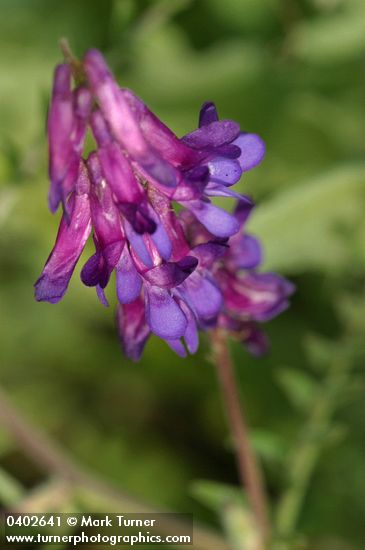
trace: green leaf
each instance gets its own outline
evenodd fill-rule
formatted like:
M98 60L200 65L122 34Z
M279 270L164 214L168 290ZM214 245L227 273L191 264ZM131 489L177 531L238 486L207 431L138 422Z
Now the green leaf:
M256 452L260 455L263 460L270 462L275 461L279 461L285 457L287 452L287 447L285 443L278 434L273 433L266 430L253 430L251 437L253 446Z
M216 512L220 512L223 507L231 503L237 504L241 506L246 506L246 501L242 489L237 487L226 484L203 480L195 480L191 486L191 492L194 497L209 508Z
M193 483L191 487L192 494L200 501L219 515L231 547L234 550L253 550L258 548L258 533L255 527L253 517L245 498L242 488L235 487L225 484L202 480L198 480Z
M364 224L365 188L365 164L352 166L342 166L315 179L278 194L270 201L258 207L249 226L249 231L254 233L263 241L266 257L263 268L274 269L283 272L298 273L312 269L321 269L339 271L350 262L363 264L365 259L364 248L360 251L355 245L352 249L351 243L358 240Z
M231 550L256 550L261 547L260 540L260 536L255 524L253 516L248 509L243 509L241 505L231 504L225 507L221 515L222 523L228 539Z
M308 411L312 405L315 398L318 392L318 384L311 376L304 372L290 368L281 368L276 373L276 377L277 381L285 393L292 404L301 411Z

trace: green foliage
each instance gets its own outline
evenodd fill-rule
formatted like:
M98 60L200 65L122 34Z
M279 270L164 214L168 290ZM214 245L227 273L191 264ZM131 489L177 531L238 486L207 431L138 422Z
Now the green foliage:
M262 459L263 461L269 463L274 462L281 462L286 454L288 450L286 443L278 434L267 430L257 430L259 429L253 431L252 436L252 445L256 452Z
M247 506L247 503L241 490L234 486L230 486L226 484L200 480L196 480L192 485L191 490L192 494L204 504L218 513L226 506L233 503L238 506Z
M225 531L232 550L238 550L244 547L248 550L256 548L257 543L257 533L254 525L253 518L248 506L245 498L240 489L225 484L203 481L195 481L192 486L192 493L197 499L217 513L221 519L222 524Z
M346 8L329 15L324 14L304 22L294 29L291 39L291 46L293 53L306 62L324 65L342 63L346 62L355 58L360 58L365 51L365 37L364 33L365 17L364 3L348 0Z
M365 259L364 248L360 245L364 231L365 183L365 166L352 166L333 170L329 173L279 194L267 204L259 208L249 228L262 238L265 244L267 268L292 273L299 273L306 269L319 269L332 271L343 270L348 264L356 262L363 266Z
M318 394L319 390L317 382L313 378L313 377L306 373L293 368L281 368L276 371L276 377L280 385L290 401L294 408L298 409L300 411L308 411L312 406L315 398Z

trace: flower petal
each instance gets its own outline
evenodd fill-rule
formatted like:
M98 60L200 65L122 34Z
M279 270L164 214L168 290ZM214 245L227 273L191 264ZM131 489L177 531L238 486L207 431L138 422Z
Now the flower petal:
M134 361L139 361L146 343L150 335L150 330L145 320L145 309L143 299L140 297L133 302L128 304L118 304L117 311L117 322L121 346L125 355Z
M62 298L66 291L76 264L83 250L91 231L91 223L89 199L87 195L78 195L72 194L69 200L70 206L72 210L72 215L69 225L67 222L64 214L63 216L60 225L55 245L47 261L43 271L40 277L35 284L35 296L38 301L47 301L51 303L56 303Z
M108 273L107 267L104 261L103 256L100 252L97 252L91 256L84 265L80 273L80 277L82 281L85 285L90 287L99 285L102 289L106 286L109 278Z
M124 146L128 140L128 145L127 149L131 155L137 158L142 157L148 153L148 147L140 129L137 121L132 111L120 93L119 88L112 75L102 55L96 50L90 50L85 54L84 66L88 79L99 104L100 108L112 131L116 139Z
M214 148L214 151L215 155L231 159L237 159L239 158L241 154L241 150L238 146L231 143L229 144L225 144L220 146L216 148Z
M241 202L245 203L250 209L254 206L252 200L246 195L241 194L236 192L230 188L222 184L210 182L205 188L204 193L207 197L219 197L234 198Z
M100 303L106 307L109 307L109 304L104 292L103 288L99 285L97 285L96 288L96 292L99 299Z
M222 157L216 157L208 162L209 174L210 174L209 179L211 182L220 183L229 186L234 184L238 182L242 174L242 170L238 161L237 160L229 159Z
M92 116L91 122L94 135L99 146L98 155L103 173L115 197L117 203L120 210L133 226L137 233L152 232L156 231L156 225L149 217L147 211L147 202L144 190L134 174L130 164L120 148L113 140L106 123L100 111L95 111Z
M216 318L222 308L223 302L223 298L219 289L211 280L206 277L201 276L198 272L194 272L184 283L183 288L185 289L189 302L193 307L199 320L208 321Z
M244 227L249 217L255 206L254 202L248 197L245 197L249 200L247 202L240 200L238 200L236 206L234 210L234 215L236 219L237 219L239 223L241 228Z
M99 104L100 108L116 139L123 147L141 166L149 175L157 180L163 185L175 187L177 183L176 175L172 167L155 153L152 147L147 142L143 134L135 114L129 105L114 79L101 54L96 50L88 50L84 60L84 67L89 81Z
M49 110L47 123L49 146L49 176L51 181L51 185L49 193L49 205L52 212L56 211L62 198L62 183L66 176L69 164L70 156L72 149L71 137L74 124L74 116L71 86L71 70L68 64L61 64L56 67L54 75L52 98Z
M219 120L218 115L215 104L212 102L205 102L202 106L200 110L199 119L199 127L205 126L217 121Z
M103 173L115 196L118 202L123 203L132 203L137 204L142 201L144 197L144 193L141 186L137 180L128 161L116 143L111 143L99 148L98 154Z
M90 199L91 215L95 233L95 240L97 252L87 263L82 270L82 279L85 284L92 286L91 283L96 281L104 289L109 279L111 273L115 267L119 259L125 243L125 239L121 223L120 213L114 202L112 193L110 188L103 177L98 157L96 153L92 153L89 157L87 164L91 181Z
M90 202L92 219L94 228L100 247L103 248L112 243L119 241L124 243L124 236L122 230L120 214L114 202L112 193L110 188L104 179L97 153L92 153L89 157L87 163L91 181Z
M262 356L266 354L269 348L269 342L267 337L264 331L257 326L252 323L247 323L243 330L243 334L242 341L252 355L258 357Z
M228 275L224 279L220 278L220 282L224 293L225 305L227 309L237 316L246 319L250 319L261 322L269 320L276 316L288 307L288 298L294 291L294 286L282 277L274 273L246 273L245 275L239 276Z
M117 266L116 273L116 278L117 294L119 302L125 304L133 302L140 294L142 287L142 279L137 270L128 250L126 245Z
M191 256L187 256L178 262L167 262L155 267L144 273L144 277L150 284L158 286L158 287L167 289L175 287L181 284L195 269L198 264L198 260Z
M199 338L197 324L195 316L191 310L186 303L182 300L180 300L179 303L188 321L187 327L184 336L184 340L189 353L193 354L197 351L199 344Z
M152 112L148 108L143 101L130 91L122 88L121 92L138 119L142 132L149 143L163 158L174 166L189 165L196 163L201 159L201 155L196 151L192 149L185 144Z
M191 250L190 254L194 256L198 259L199 263L199 268L203 268L210 269L216 260L226 254L228 250L228 245L223 243L213 242L209 242L207 243L203 243L196 246Z
M145 233L149 233L151 234L155 232L157 228L156 224L151 218L148 212L149 209L147 200L145 196L139 204L125 203L119 203L118 207L123 216L127 219L132 226L134 230L137 234L142 235Z
M146 289L146 319L151 331L155 333L159 337L170 340L176 340L184 335L187 325L187 319L179 306L168 290L162 289L155 286L148 286Z
M148 192L149 201L150 201L157 216L164 228L171 244L172 248L171 256L168 258L164 257L160 248L159 252L164 259L178 260L189 254L190 249L187 243L183 229L174 211L169 199L161 193L154 189Z
M238 160L240 164L242 171L246 171L250 170L260 163L264 157L266 148L264 142L257 134L245 133L241 133L233 143L238 146L239 146L241 150L241 154Z
M93 286L100 285L101 288L106 288L113 270L119 260L123 247L123 243L120 242L112 243L106 246L102 250L99 246L96 239L95 239L97 252L89 258L83 267L80 275L83 283L87 286Z
M57 124L55 135L57 136L58 146L63 150L58 152L63 159L64 175L61 179L51 178L51 184L49 192L49 204L52 212L57 210L59 202L62 202L65 214L66 213L68 222L71 215L67 208L67 196L74 190L77 183L78 175L80 168L81 158L86 132L86 124L91 111L92 101L91 91L84 87L79 87L72 93L73 105L73 123L66 140L62 143L62 124Z
M124 219L124 224L126 235L131 246L131 251L133 259L137 262L138 267L141 267L138 265L142 262L141 270L148 268L152 268L154 264L149 251L147 247L143 235L137 234L130 224Z
M174 339L176 340L170 339L166 339L165 341L169 346L178 356L182 358L186 358L187 357L187 353L185 348L183 344L180 339Z
M236 122L229 120L219 120L203 126L192 132L186 135L182 139L182 141L191 147L198 149L213 148L230 143L239 135L239 126Z
M205 190L208 180L204 181L196 181L184 178L175 189L170 198L175 201L179 202L182 201L188 201L192 200L201 199Z
M242 235L238 234L238 235L233 236L230 242L230 246L228 256L228 260L232 265L234 269L251 269L257 267L262 261L262 250L261 245L258 239L250 235Z
M225 238L234 235L240 228L238 220L232 215L226 211L208 202L200 201L193 201L181 202L182 205L189 209L206 228L209 232L218 237Z
M150 217L154 220L156 229L150 236L162 259L166 261L170 259L172 252L172 243L168 234L163 224L159 218L154 210L150 207L149 212Z

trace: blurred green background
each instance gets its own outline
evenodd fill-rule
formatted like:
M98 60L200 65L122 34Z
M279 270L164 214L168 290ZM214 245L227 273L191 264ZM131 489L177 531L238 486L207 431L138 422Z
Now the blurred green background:
M60 215L51 216L45 204L48 186L45 122L53 68L61 59L57 41L65 35L78 56L91 46L102 50L122 86L131 88L180 136L196 127L199 107L204 100L215 100L221 117L237 119L243 129L261 134L268 147L263 165L246 175L237 187L253 196L258 205L248 228L265 243L265 268L278 270L298 285L291 309L267 326L273 349L265 359L253 359L237 344L232 344L241 389L252 428L252 439L264 465L273 511L286 491L299 488L301 505L295 529L303 548L342 550L365 547L365 373L364 369L365 177L365 3L361 0L0 0L0 343L1 383L24 417L48 433L81 464L148 504L177 511L193 512L196 520L221 528L212 506L218 486L197 481L237 485L235 467L207 340L203 336L198 354L180 361L157 337L151 340L139 365L128 362L120 353L112 310L101 308L93 291L81 285L78 267L65 299L56 306L34 302L32 287L53 244ZM0 462L5 472L30 491L42 478L3 429L0 438ZM298 467L298 448L309 456L309 463ZM107 296L115 303L111 287Z

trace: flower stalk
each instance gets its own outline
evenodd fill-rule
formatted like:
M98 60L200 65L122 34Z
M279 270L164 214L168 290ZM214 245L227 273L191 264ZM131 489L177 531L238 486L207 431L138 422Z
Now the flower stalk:
M261 469L259 463L251 446L249 436L249 430L238 391L233 365L227 343L227 334L223 331L218 329L211 333L211 339L213 354L213 361L216 366L228 422L230 427L240 481L247 497L260 535L260 550L265 548L270 536L270 528L267 501Z
M76 82L80 85L85 79L85 73L81 62L73 53L67 38L64 37L59 40L59 47L61 51L64 58L64 62L70 66L72 74Z

